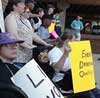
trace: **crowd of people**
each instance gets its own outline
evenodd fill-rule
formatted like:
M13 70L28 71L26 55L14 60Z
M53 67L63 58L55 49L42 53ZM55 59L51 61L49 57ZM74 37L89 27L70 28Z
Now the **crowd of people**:
M46 55L47 59L46 63L44 62L38 62L41 67L42 64L46 64L50 70L46 70L48 69L42 67L44 71L49 77L51 72L48 71L52 71L52 77L50 77L51 81L53 81L53 82L61 92L63 95L62 91L66 91L64 92L71 91L72 96L70 97L73 98L80 98L77 96L88 96L83 98L100 98L100 91L97 87L91 90L78 94L74 96L73 93L73 89L71 71L69 56L69 52L71 51L71 47L68 44L69 42L74 41L79 41L81 40L81 36L80 32L84 27L82 22L81 21L82 17L78 16L77 15L77 19L72 22L71 25L72 30L68 31L62 32L60 21L60 17L62 14L63 10L57 8L52 4L48 4L46 9L44 9L40 7L37 8L35 13L32 12L36 3L36 1L32 0L21 0L9 0L9 1L5 9L4 16L6 33L1 31L0 36L0 83L9 84L7 85L11 84L14 85L10 78L27 63L33 58L36 60L39 57L34 55L39 53L33 53L35 48L35 52L39 52L37 51L38 47L40 49L39 54L41 51L41 47L44 49L42 50L46 49L49 51ZM56 24L53 26L55 26L53 31L55 31L58 37L56 38L50 33L48 29L49 27L52 23ZM0 97L5 98L9 98L3 94L1 95L0 93ZM13 93L12 95L8 95L12 98L15 98Z

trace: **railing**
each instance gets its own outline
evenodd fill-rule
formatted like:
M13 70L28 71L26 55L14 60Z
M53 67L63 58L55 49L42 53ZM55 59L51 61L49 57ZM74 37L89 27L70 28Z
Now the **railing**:
M96 35L88 34L82 34L82 40L90 40L93 53L100 53L100 35Z

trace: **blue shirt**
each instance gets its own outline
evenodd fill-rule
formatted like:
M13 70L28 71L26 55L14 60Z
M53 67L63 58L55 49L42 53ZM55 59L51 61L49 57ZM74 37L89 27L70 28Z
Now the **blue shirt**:
M83 23L79 20L75 20L71 23L71 27L74 31L74 33L80 33L80 29L81 31L84 27L83 28Z
M49 30L48 32L48 28L43 27L45 26L40 26L40 28L38 30L37 35L40 36L41 39L45 40L49 39L50 35Z

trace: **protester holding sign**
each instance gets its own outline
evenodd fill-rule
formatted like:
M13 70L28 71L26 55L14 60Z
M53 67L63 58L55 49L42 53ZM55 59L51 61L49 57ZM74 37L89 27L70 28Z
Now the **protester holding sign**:
M68 42L76 40L75 39L75 37L73 33L71 32L64 32L60 38L56 40L57 42L55 47L50 51L48 56L50 61L50 65L54 68L55 72L54 76L52 80L58 85L62 92L63 90L64 92L69 90L73 90L72 78L71 73L70 61L68 55L69 57L69 53L71 50L71 48L68 44ZM82 92L82 94L90 96L90 98L100 98L100 90L98 88L94 88L94 89L84 92Z
M53 81L61 87L59 88L62 88L64 90L71 90L73 89L72 84L71 73L70 68L71 70L70 66L70 62L68 56L68 55L71 50L70 45L69 47L68 42L74 40L74 37L72 33L69 33L69 34L66 32L64 32L61 37L56 40L56 46L50 51L48 57L49 55L50 64L55 70L55 74L53 78ZM66 72L67 77L64 77L65 75Z

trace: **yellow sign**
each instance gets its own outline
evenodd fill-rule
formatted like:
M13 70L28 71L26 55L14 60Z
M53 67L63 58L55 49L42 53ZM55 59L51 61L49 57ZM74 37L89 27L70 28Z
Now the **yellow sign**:
M51 23L49 27L48 28L49 33L52 33L50 32L54 31L55 27L55 23Z
M90 41L78 41L74 42L70 42L69 45L71 46L72 50L69 55L70 59L72 73L73 87L74 93L82 92L85 91L95 88L95 84L94 71L93 61L92 57L92 53L91 48Z

